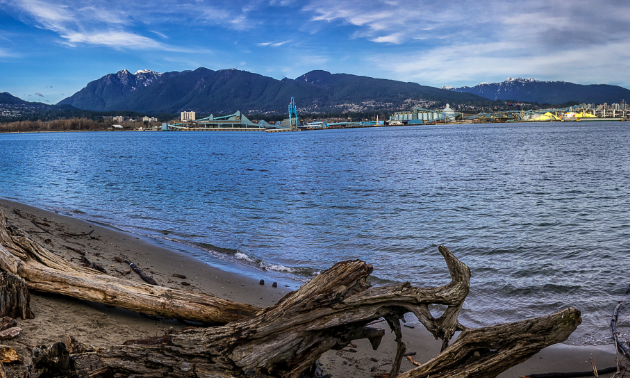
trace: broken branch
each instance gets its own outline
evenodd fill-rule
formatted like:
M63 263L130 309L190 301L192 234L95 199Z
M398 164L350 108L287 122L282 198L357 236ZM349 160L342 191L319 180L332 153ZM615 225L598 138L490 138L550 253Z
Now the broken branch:
M124 262L128 264L132 270L133 270L146 282L152 285L158 285L156 281L150 276L146 275L146 273L135 265L135 264L128 260L124 260Z

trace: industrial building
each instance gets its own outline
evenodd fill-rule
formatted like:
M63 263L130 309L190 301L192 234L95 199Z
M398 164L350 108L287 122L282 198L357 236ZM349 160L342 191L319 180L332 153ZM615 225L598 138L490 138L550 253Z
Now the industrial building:
M445 108L441 110L434 110L415 107L410 111L396 112L390 117L389 124L392 125L410 125L427 123L438 122L453 122L459 113L456 113L447 103Z
M195 113L193 112L182 112L182 119L185 113L189 114L192 113L192 118L177 124L168 124L164 123L161 130L168 131L166 130L195 131L263 131L266 129L260 124L256 124L251 121L239 111L237 111L233 114L216 117L214 115L194 121Z

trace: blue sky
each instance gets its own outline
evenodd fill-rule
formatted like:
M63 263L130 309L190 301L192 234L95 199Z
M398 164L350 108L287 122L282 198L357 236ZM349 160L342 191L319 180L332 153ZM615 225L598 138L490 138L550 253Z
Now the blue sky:
M626 0L522 1L480 0L476 1L343 0L292 1L288 0L211 1L199 0L110 1L88 0L0 0L0 92L9 92L26 100L55 103L79 90L91 81L123 69L131 71L149 69L160 72L190 70L200 67L215 69L236 68L276 78L294 78L315 69L413 82L438 87L446 85L457 86L504 81L508 76L567 81L584 84L613 84L630 88L630 2Z

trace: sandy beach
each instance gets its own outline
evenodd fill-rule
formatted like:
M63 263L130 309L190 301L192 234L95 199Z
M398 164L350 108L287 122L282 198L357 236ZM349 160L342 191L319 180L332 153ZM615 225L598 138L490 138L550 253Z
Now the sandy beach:
M295 286L295 282L278 282L278 288L271 287L271 281L261 286L258 279L223 270L209 265L177 251L167 249L133 235L48 211L7 200L0 200L0 208L10 221L30 234L32 238L63 258L78 263L81 256L72 249L85 250L88 260L101 264L112 276L141 282L140 277L125 264L115 261L115 257L128 259L154 277L159 285L205 293L239 302L248 303L262 308L275 303ZM14 347L29 364L31 346L64 341L71 335L81 342L99 347L120 344L127 340L161 335L171 329L180 330L188 325L174 320L144 316L130 311L56 295L31 292L31 306L36 319L25 320L17 319L22 332L18 338L3 343ZM503 373L498 377L511 378L537 373L586 371L591 369L591 357L600 369L615 365L615 351L612 345L598 347L555 345L544 350L526 362ZM329 351L319 360L325 373L337 377L373 377L376 373L388 373L396 350L393 336L388 330L379 350L372 351L367 340L360 340L341 351ZM440 344L409 315L407 319L411 327L403 327L403 336L408 351L417 353L413 358L421 364L439 353ZM405 358L402 367L403 372L415 366ZM89 236L75 237L62 236L62 233L80 234L92 232ZM42 228L36 226L31 219L50 225ZM174 277L173 274L184 275L186 279ZM387 328L385 322L374 325ZM612 377L611 373L599 377Z

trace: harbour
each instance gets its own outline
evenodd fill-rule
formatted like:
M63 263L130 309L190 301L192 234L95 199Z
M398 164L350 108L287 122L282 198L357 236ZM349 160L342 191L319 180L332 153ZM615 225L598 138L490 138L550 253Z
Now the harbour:
M163 123L159 130L164 131L263 131L272 132L301 131L392 126L408 126L450 124L463 124L545 122L589 122L630 121L630 110L623 99L620 104L607 105L583 104L562 108L532 109L524 110L524 104L519 103L515 104L510 103L507 110L499 110L489 113L467 114L456 111L447 104L444 109L430 109L417 106L408 111L396 111L386 120L379 121L377 116L375 120L355 121L342 121L332 122L326 119L308 121L298 116L297 108L293 96L288 107L289 118L272 124L262 120L253 123L239 111L229 115L216 117L212 115L199 119L195 119L195 112L181 112L181 123ZM519 109L512 110L512 106Z

